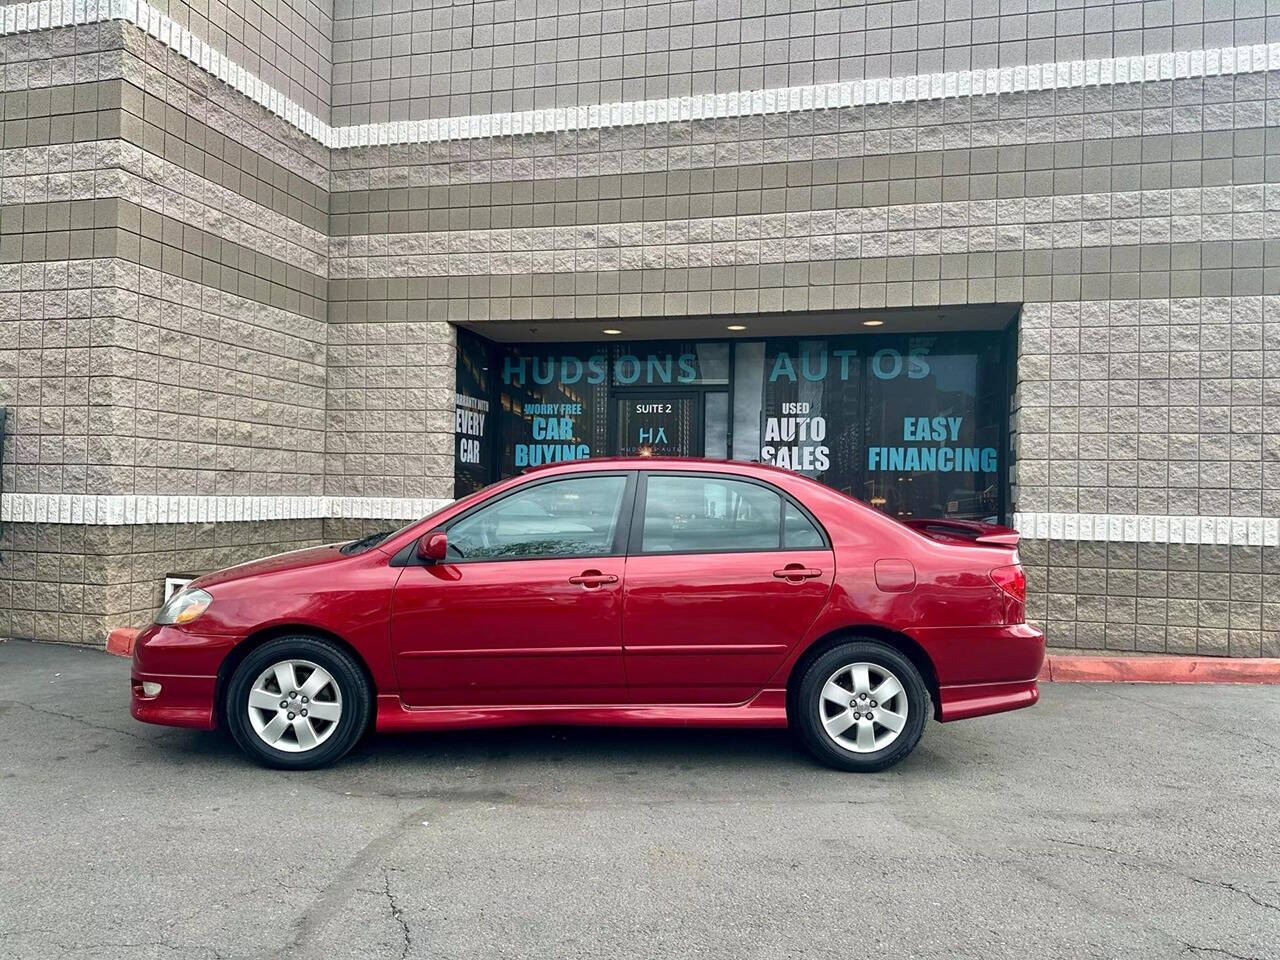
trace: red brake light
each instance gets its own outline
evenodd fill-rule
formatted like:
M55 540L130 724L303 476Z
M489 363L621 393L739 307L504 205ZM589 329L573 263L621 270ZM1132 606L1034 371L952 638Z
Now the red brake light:
M1026 576L1023 567L1019 564L1013 564L992 569L989 574L994 583L1006 594L1022 605L1026 602Z

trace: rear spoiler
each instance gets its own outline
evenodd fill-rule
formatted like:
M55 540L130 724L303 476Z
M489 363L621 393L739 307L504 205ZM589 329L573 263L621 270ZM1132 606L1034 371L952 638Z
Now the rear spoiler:
M909 519L902 521L906 525L931 538L944 542L962 542L980 545L1016 548L1021 537L1017 531L1009 527L977 521L954 519Z

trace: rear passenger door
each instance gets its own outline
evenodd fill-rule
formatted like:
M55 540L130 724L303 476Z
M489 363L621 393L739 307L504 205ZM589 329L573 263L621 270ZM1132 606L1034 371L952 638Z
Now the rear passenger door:
M623 648L628 687L632 703L741 703L759 692L821 610L834 579L834 558L824 533L798 504L771 485L730 475L656 471L640 475L623 592Z

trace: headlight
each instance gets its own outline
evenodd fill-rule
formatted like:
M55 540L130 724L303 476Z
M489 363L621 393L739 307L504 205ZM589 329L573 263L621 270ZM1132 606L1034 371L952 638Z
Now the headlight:
M172 597L160 610L155 619L156 624L186 624L195 620L203 614L212 601L211 595L200 589L184 589Z

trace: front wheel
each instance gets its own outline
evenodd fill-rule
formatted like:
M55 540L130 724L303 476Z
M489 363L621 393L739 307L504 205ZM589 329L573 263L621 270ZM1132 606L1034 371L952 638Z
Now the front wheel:
M933 703L917 668L899 651L879 641L857 638L841 643L819 656L802 674L793 703L793 716L801 738L812 755L827 765L847 771L872 772L885 769L906 757L919 742Z
M227 724L238 745L257 762L278 769L314 769L333 763L350 751L367 729L372 705L371 691L362 670L348 652L329 642L308 635L277 638L250 652L236 670L227 686L225 705Z

